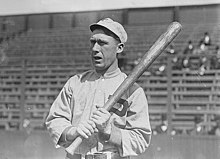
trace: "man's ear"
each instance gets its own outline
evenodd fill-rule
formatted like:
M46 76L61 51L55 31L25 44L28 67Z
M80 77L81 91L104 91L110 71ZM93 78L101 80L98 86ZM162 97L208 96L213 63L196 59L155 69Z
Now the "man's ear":
M124 48L124 44L123 43L119 43L117 47L117 53L119 54L123 52Z

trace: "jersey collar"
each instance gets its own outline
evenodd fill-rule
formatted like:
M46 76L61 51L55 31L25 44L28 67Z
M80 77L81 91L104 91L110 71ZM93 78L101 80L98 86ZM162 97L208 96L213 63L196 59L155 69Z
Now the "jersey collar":
M111 72L108 72L103 75L100 74L95 71L95 75L96 74L98 78L102 78L107 79L112 78L118 76L121 72L121 71L118 67L117 69Z

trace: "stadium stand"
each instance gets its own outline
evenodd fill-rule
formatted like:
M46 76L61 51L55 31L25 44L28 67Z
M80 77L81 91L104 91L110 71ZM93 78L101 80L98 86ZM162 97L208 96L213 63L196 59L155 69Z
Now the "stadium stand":
M9 130L16 130L24 128L23 121L28 119L29 125L32 129L44 129L44 120L52 103L62 86L70 76L84 71L90 68L90 64L88 51L89 37L89 32L87 28L83 27L72 28L29 30L25 33L20 34L7 41L8 46L5 51L7 54L7 58L0 66L0 106L1 114L0 129ZM187 42L190 38L196 45L205 31L208 31L212 37L212 43L219 44L219 35L220 26L209 24L204 25L196 24L184 25L184 30L173 42L177 55L162 54L149 69L150 74L147 72L141 76L138 82L144 89L149 102L151 124L153 129L160 124L162 114L166 114L169 107L171 107L172 125L172 129L176 130L181 133L186 132L194 127L194 117L198 115L201 117L203 126L207 132L214 123L212 119L215 114L219 114L220 108L220 97L219 93L220 87L220 70L216 70L208 69L201 75L197 69L192 70L176 69L175 64L171 60L177 56L181 58L183 57L182 53ZM130 37L125 49L127 65L133 65L133 61L137 58L137 53L145 53L150 47L159 35L165 30L167 25L159 25L143 26L127 25L126 28ZM214 50L213 46L204 55L208 59L216 55L209 54ZM165 66L162 71L158 70L160 66ZM131 70L132 66L127 69L128 74ZM200 55L192 55L196 57L200 57ZM194 65L199 64L195 60Z
M129 37L122 57L122 68L128 75L143 55L166 29L170 22L178 20L184 27L181 32L167 48L142 75L137 82L143 87L149 103L150 121L153 132L149 148L142 155L130 157L134 159L170 158L191 159L205 158L214 159L220 158L219 146L220 142L219 132L220 114L220 24L219 16L220 6L219 2L212 3L199 0L202 4L186 0L187 4L176 5L184 2L175 1L173 5L168 5L168 1L162 5L149 7L150 1L144 2L137 8L127 8L104 10L78 11L78 5L72 5L70 10L47 12L47 3L50 8L59 3L35 1L40 4L44 4L42 12L34 12L41 7L30 8L34 2L23 5L21 1L14 3L5 3L2 7L1 13L6 12L0 15L0 142L0 158L33 159L56 159L65 158L65 152L63 148L56 149L45 128L44 121L51 105L62 87L71 76L91 68L89 54L89 41L90 33L88 25L105 17L109 17L125 25ZM210 36L212 44L203 50L198 46L206 31ZM183 54L190 40L194 48L192 52ZM20 12L10 13L19 2ZM21 6L32 9L27 12ZM100 7L100 5L89 6L91 10L95 6ZM139 4L136 1L130 5ZM117 2L117 8L122 4ZM82 5L83 10L88 6ZM76 6L77 11L71 10Z
M173 16L180 20L183 25L183 29L172 43L175 54L168 53L168 49L164 51L143 75L137 81L144 89L149 102L150 118L153 129L160 124L164 114L167 114L172 129L180 133L184 133L194 128L195 122L195 117L200 116L202 125L207 133L215 123L214 118L217 114L220 114L220 97L219 93L220 85L220 69L216 63L216 46L220 46L220 27L217 13L219 9L219 5L183 6L175 8L171 7L157 8L146 8L108 11L65 13L18 15L12 16L0 17L0 22L1 26L0 31L1 44L0 65L0 129L5 130L19 130L31 127L31 129L45 129L43 124L51 104L58 93L62 86L71 75L85 71L91 67L89 57L89 40L90 33L87 26L98 19L108 16L125 24L129 37L124 51L126 60L124 69L129 74L132 69L136 64L139 55L143 55L156 40L159 35L167 28L167 24L173 20ZM207 31L211 37L212 44L203 54L183 55L183 52L190 39L196 49L200 40ZM188 59L187 67L183 67L183 59Z

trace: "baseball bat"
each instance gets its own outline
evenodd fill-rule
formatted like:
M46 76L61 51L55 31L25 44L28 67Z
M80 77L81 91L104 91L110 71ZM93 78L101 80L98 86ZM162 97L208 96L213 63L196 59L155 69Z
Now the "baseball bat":
M158 39L145 54L142 58L141 60L127 77L121 84L114 93L105 104L104 107L108 111L114 106L124 93L126 91L127 91L130 86L134 84L134 83L145 71L153 62L164 50L172 41L178 34L181 31L182 27L180 23L176 22L172 22L167 29L166 32L161 35ZM67 152L72 155L73 155L76 149L82 142L84 138L80 136L79 136L66 148L66 152Z

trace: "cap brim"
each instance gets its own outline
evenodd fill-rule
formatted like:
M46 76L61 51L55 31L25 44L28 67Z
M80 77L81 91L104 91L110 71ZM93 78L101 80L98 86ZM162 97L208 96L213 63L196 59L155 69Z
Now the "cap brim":
M107 29L112 32L110 29L103 25L102 25L95 23L91 25L90 24L90 29L92 32L96 29L100 27L102 27L106 29Z

